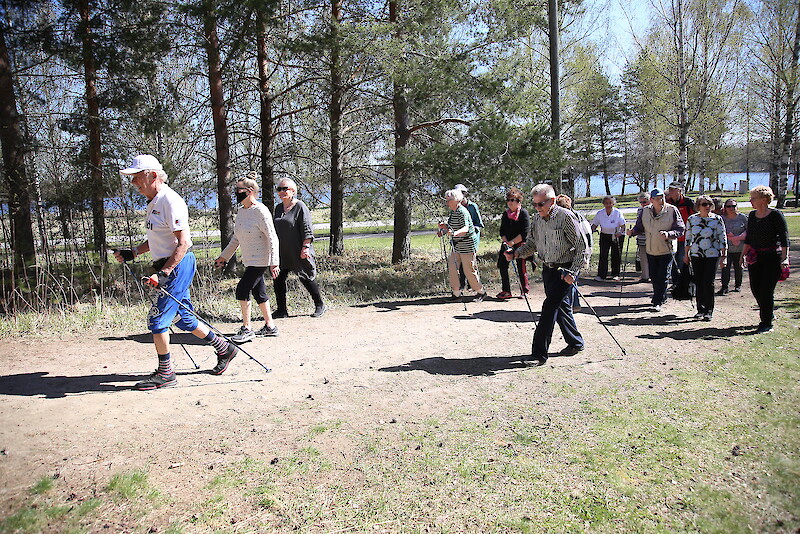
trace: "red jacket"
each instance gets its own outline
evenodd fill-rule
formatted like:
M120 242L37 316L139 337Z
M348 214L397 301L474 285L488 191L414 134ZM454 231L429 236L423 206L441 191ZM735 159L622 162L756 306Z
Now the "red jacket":
M667 202L677 207L682 218L685 224L690 215L696 213L696 210L694 206L694 202L690 199L683 195L682 194L680 200L674 202L669 200ZM678 241L682 242L685 241L685 234L679 237Z

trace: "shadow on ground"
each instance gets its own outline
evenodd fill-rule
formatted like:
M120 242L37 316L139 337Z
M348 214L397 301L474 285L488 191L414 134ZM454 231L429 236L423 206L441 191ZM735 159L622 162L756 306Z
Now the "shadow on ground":
M130 390L132 385L119 385L114 382L133 382L141 380L145 377L141 374L112 374L77 376L49 376L49 372L34 372L28 373L0 376L0 394L23 396L36 396L40 395L46 398L62 398L70 394L94 392L113 392Z
M197 337L190 333L175 333L170 335L170 343L174 344L204 346L210 346L207 342ZM151 333L144 333L125 336L105 336L98 338L102 341L132 341L145 344L153 345L153 339ZM234 334L225 334L229 336Z
M491 376L500 371L518 369L526 369L525 359L529 359L531 355L520 355L522 356L498 357L454 358L434 357L415 360L396 366L380 368L379 371L388 372L423 371L430 374L439 375Z
M687 329L676 331L667 331L648 333L636 336L642 339L654 339L654 340L667 338L677 340L695 340L699 339L712 340L716 339L723 340L727 340L734 336L751 335L755 335L755 328L751 326L741 326L737 327L722 328L710 327L692 329Z

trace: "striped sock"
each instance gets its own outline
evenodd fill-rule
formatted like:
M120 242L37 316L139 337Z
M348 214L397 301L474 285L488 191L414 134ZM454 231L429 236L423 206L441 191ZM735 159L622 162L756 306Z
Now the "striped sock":
M209 331L209 334L203 339L206 341L214 348L218 356L224 354L228 350L229 346L228 341L221 337L216 335L213 331Z
M171 355L169 353L162 355L158 355L159 363L157 373L163 377L171 376L174 372L171 360Z

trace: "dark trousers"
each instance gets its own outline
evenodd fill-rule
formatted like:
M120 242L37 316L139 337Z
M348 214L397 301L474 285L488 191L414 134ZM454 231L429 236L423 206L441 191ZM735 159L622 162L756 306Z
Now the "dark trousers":
M695 284L695 293L698 313L707 314L712 314L714 310L714 283L716 276L717 263L721 260L718 258L690 257Z
M774 304L774 291L777 284L781 268L780 265L780 257L778 252L767 251L765 252L758 252L758 257L756 262L748 267L750 287L759 307L760 321L760 326L772 326L773 322Z
M282 311L287 310L286 297L287 288L286 281L288 274L292 271L281 269L279 274L274 280L274 287L276 303L276 309ZM318 284L315 280L310 280L303 276L298 276L300 281L310 294L315 306L321 306L323 302Z
M242 301L248 301L251 292L257 304L265 302L268 300L264 278L263 276L268 267L258 267L250 266L245 268L245 272L237 285L235 293L237 300Z
M728 252L728 261L725 267L722 268L722 273L721 277L722 289L726 290L729 288L730 276L730 271L732 267L734 269L735 277L734 287L738 288L742 286L743 271L741 263L741 252Z
M653 305L660 305L667 301L667 277L669 268L673 260L672 254L658 255L653 255L647 254L647 258L650 277L653 288L653 296L651 301Z
M619 276L621 269L621 252L624 239L624 236L615 237L614 235L601 233L599 243L600 252L598 270L598 276L601 278L608 278L608 268L609 250L611 254L611 268L612 276Z
M561 272L556 268L549 268L545 266L542 270L542 274L545 295L539 320L533 336L532 349L532 358L537 359L547 359L548 351L555 325L557 322L568 346L583 347L584 341L576 325L572 311L572 306L567 297L570 287L561 277ZM568 267L569 263L563 266Z
M497 265L501 278L502 291L511 293L509 273L508 271L510 262L506 260L501 247L501 249L498 255ZM516 262L519 278L523 293L529 293L529 281L527 273L527 258L517 258ZM521 243L512 248L514 249L519 248L522 244Z

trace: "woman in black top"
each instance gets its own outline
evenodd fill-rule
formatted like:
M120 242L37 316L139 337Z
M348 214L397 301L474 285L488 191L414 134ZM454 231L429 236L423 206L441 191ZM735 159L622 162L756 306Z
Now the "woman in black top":
M751 290L759 306L760 320L756 333L765 333L773 330L774 291L783 266L788 266L788 255L789 247L787 223L782 213L768 207L774 196L773 191L768 186L757 186L750 191L750 201L754 209L748 215L747 235L742 255L748 266Z
M507 299L512 297L508 270L509 262L505 257L503 252L509 247L513 250L517 249L526 241L530 228L530 218L528 212L520 206L524 196L519 189L513 187L506 193L506 200L508 208L502 215L500 228L501 248L498 256L497 265L500 272L502 283L502 290L496 297L500 299ZM529 286L525 258L517 258L518 272L523 294L528 294Z
M286 302L286 280L290 272L295 272L303 285L309 292L316 308L311 317L321 317L326 310L316 279L315 253L312 243L313 235L310 211L304 203L296 198L297 186L293 180L285 178L280 180L276 189L281 202L276 205L274 211L274 223L279 242L280 272L274 280L274 286L277 310L272 314L273 318L281 318L288 317L288 310Z

